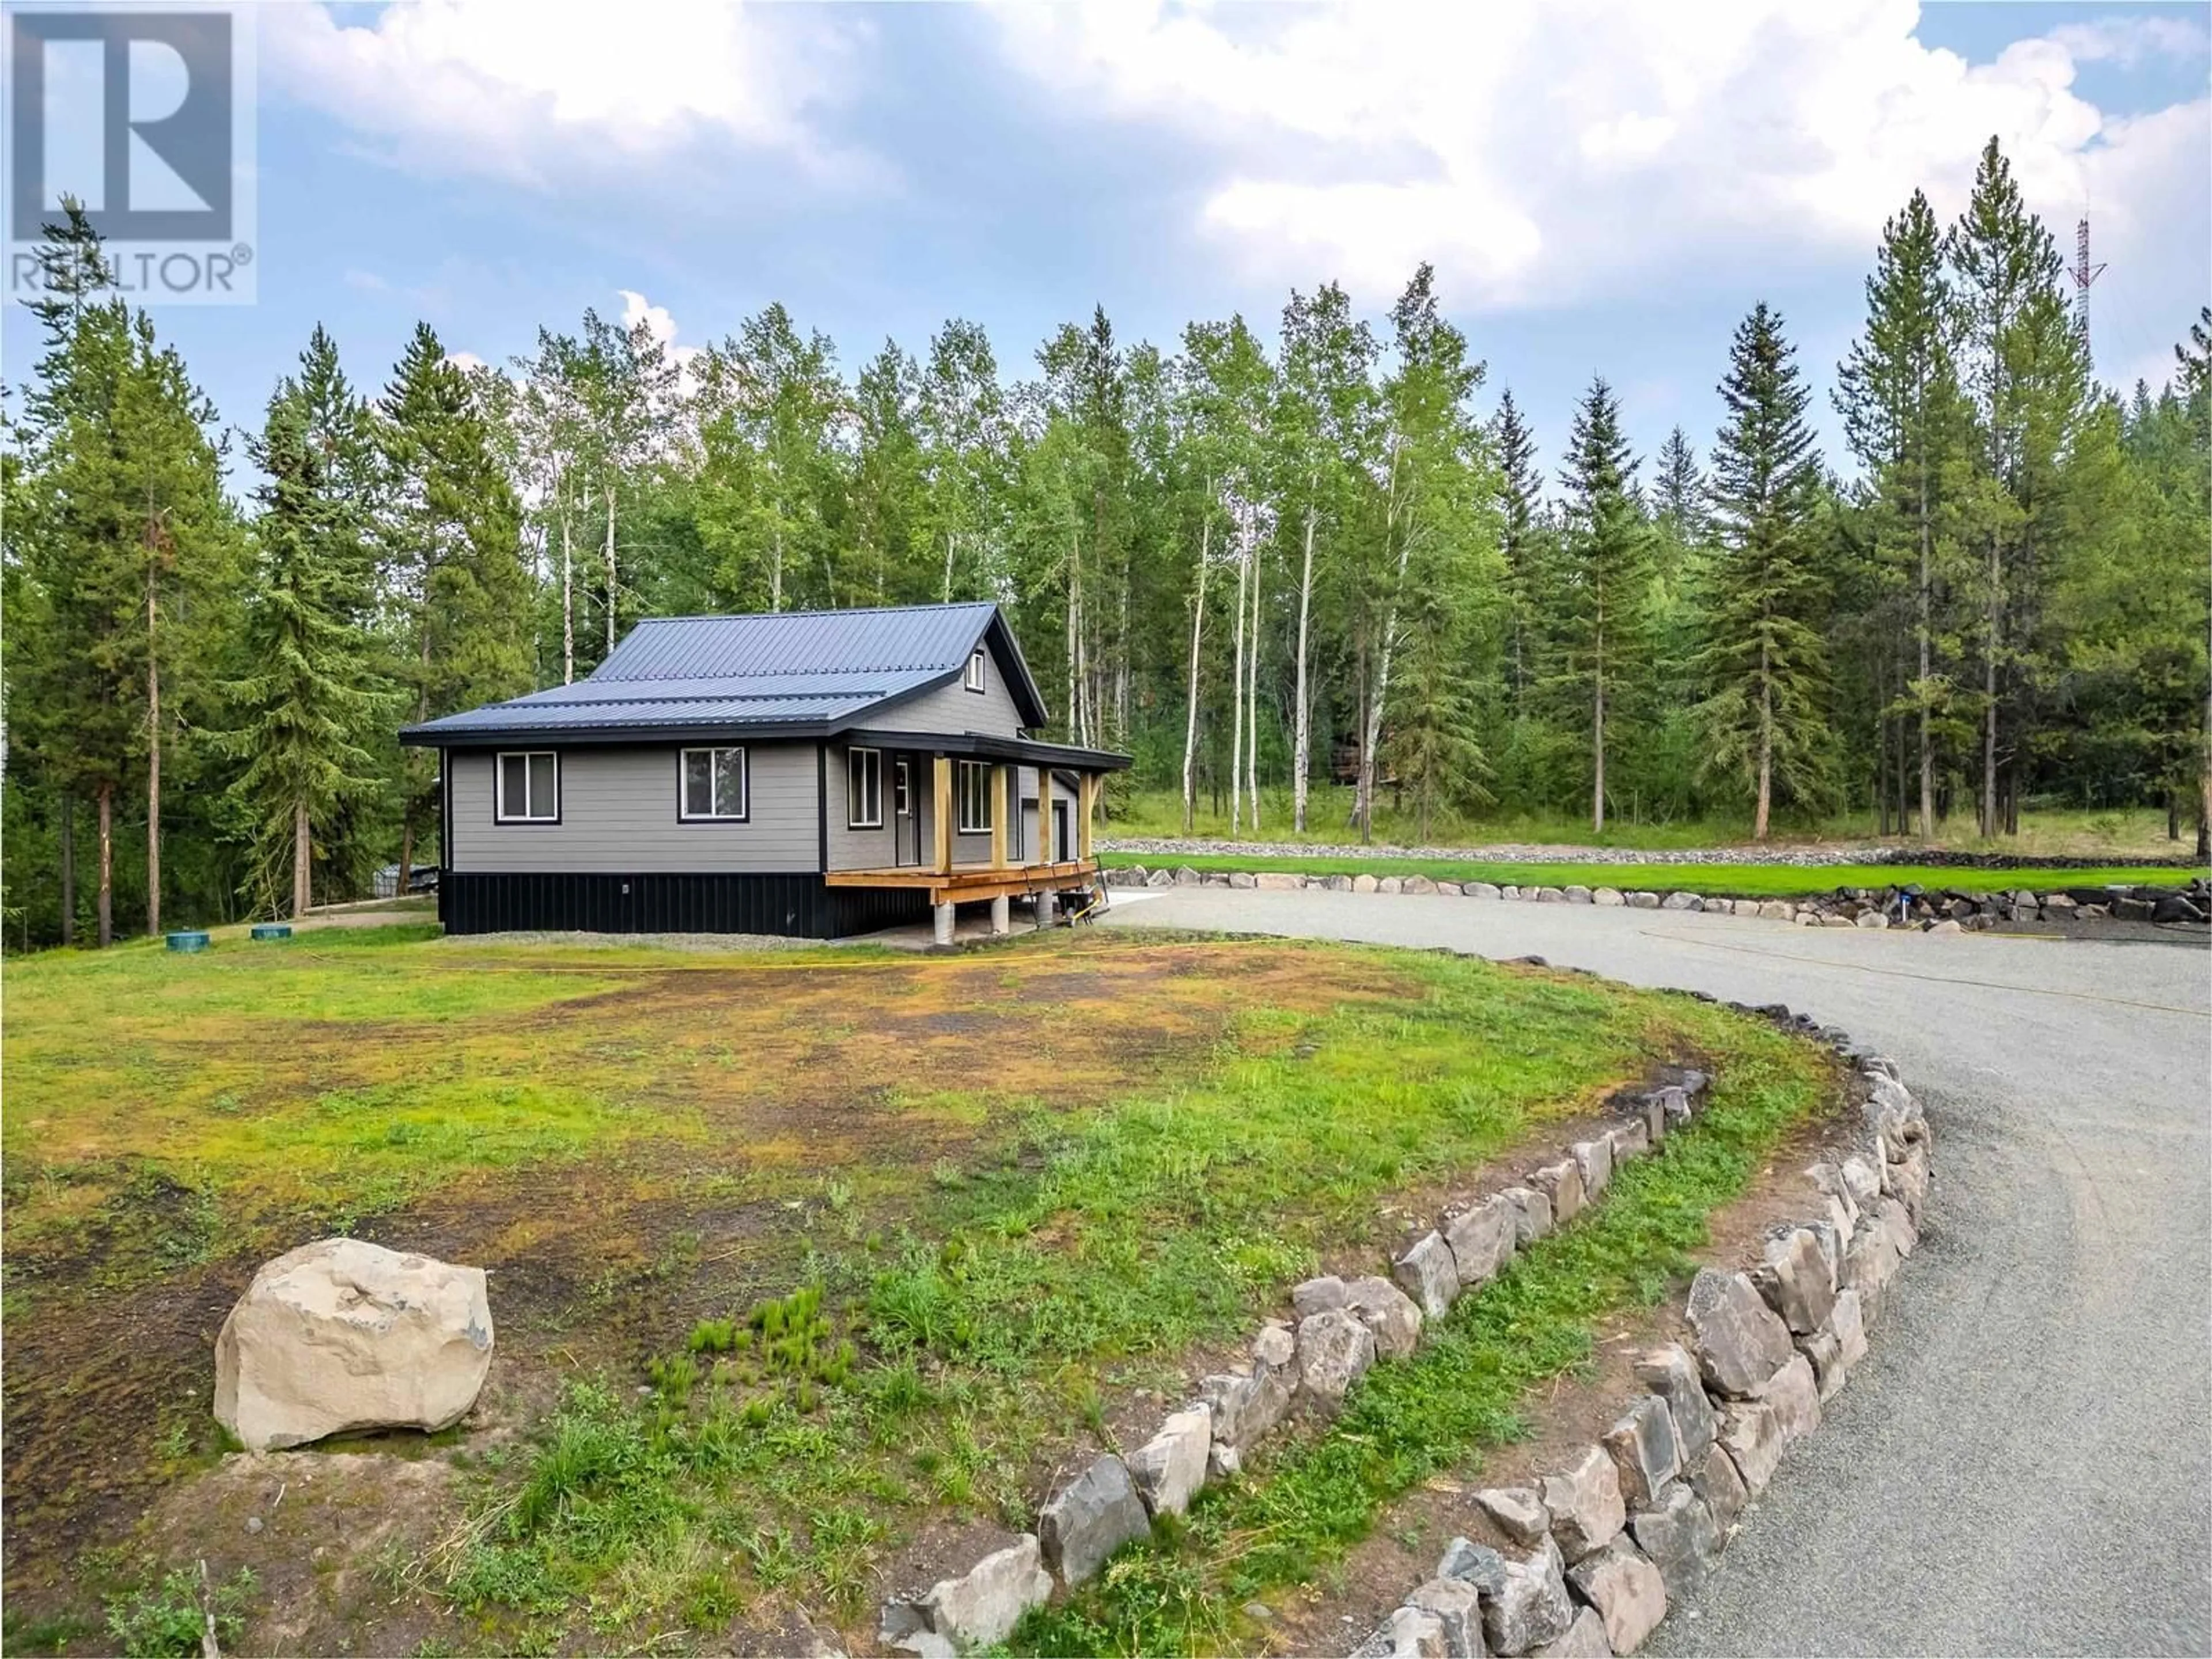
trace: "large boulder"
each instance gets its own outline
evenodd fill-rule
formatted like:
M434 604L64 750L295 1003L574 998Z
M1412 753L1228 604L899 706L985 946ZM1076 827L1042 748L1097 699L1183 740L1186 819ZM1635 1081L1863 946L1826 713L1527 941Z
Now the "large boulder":
M456 1423L474 1404L489 1369L494 1341L484 1272L349 1238L329 1238L301 1247L262 1266L224 1322L216 1345L215 1413L222 1425L253 1451L297 1446L343 1432L398 1426L435 1431Z

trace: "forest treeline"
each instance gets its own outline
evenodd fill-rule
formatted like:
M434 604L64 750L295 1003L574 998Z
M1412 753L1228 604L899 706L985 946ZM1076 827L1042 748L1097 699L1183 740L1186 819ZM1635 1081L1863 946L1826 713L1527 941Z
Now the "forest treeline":
M1415 812L1581 813L1591 824L1739 812L1751 835L1853 805L1923 835L1954 816L2002 836L2028 802L2166 805L2176 823L2212 805L2211 310L2189 323L2168 384L2118 393L2096 384L2059 252L1991 141L1963 217L1944 226L1917 192L1886 226L1867 284L1863 329L1822 389L1766 305L1745 317L1717 373L1726 419L1708 439L1676 429L1655 457L1632 452L1615 391L1594 379L1564 433L1535 433L1507 388L1485 416L1486 368L1420 269L1385 318L1362 319L1337 284L1291 295L1272 343L1241 318L1190 325L1170 347L1120 341L1103 309L1045 341L1026 377L1008 376L980 326L950 321L917 357L891 341L848 373L831 341L773 304L716 346L677 358L649 328L592 314L505 366L462 366L425 324L378 388L357 386L319 328L251 428L227 430L149 317L110 291L97 238L74 210L49 229L35 370L11 395L4 459L5 932L9 948L359 896L379 865L434 857L435 762L395 742L400 725L586 675L641 616L994 598L1008 606L1064 737L1136 757L1120 784L1212 803L1246 832L1305 826L1324 782L1351 782L1353 829L1370 831L1380 787ZM1822 454L1810 418L1816 395L1832 398L1850 453Z

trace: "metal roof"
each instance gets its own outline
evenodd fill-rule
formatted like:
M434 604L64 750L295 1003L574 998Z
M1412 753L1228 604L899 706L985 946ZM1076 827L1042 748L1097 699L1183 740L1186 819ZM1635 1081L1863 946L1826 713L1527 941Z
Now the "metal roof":
M996 604L958 605L651 619L639 623L602 665L584 680L407 727L403 740L429 744L495 738L591 736L700 729L796 735L835 733L866 713L958 676L980 641L989 639L998 667L1027 727L1042 726L1048 715L1036 686Z

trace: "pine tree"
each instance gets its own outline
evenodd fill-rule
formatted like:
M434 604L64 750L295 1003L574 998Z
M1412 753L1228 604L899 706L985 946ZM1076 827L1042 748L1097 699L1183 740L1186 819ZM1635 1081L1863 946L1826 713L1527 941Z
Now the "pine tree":
M262 510L253 526L255 567L243 625L248 673L231 688L241 719L225 745L247 764L231 787L257 851L257 866L271 902L288 875L290 914L298 917L311 905L314 832L343 802L375 789L375 759L368 748L400 705L384 675L382 644L370 630L374 560L368 477L374 451L368 410L347 386L329 335L319 325L302 356L300 374L283 380L270 402L263 432L247 443L249 454L268 480L254 492Z
M1963 416L1955 359L1957 307L1946 275L1942 240L1924 194L1916 190L1902 213L1887 222L1875 270L1866 282L1868 324L1839 368L1834 402L1844 420L1846 438L1877 492L1883 522L1900 525L1908 558L1915 664L1909 692L1917 728L1919 833L1925 839L1935 834L1936 726L1948 694L1936 655L1942 531Z
M1497 503L1500 514L1499 544L1508 613L1508 684L1515 716L1522 719L1528 713L1530 693L1542 674L1540 640L1546 585L1543 559L1545 539L1540 520L1541 487L1534 433L1508 387L1503 392L1490 433L1499 470Z
M1587 713L1590 734L1592 828L1600 836L1605 829L1608 718L1618 715L1623 691L1643 658L1647 624L1650 558L1650 535L1634 492L1638 465L1620 427L1619 403L1607 382L1599 376L1576 408L1560 482L1565 491L1566 532L1561 552L1558 660L1552 682Z
M1984 550L1979 645L1983 670L1980 822L1985 836L2016 830L2021 769L2032 729L2033 681L2046 643L2037 637L2045 620L2041 589L2052 556L2051 520L2063 507L2065 462L2073 434L2088 410L2089 368L2063 283L2063 263L2047 230L2027 209L1995 138L1984 149L1966 212L1945 240L1962 315L1962 362L1978 421L1982 468L1974 532Z
M1658 456L1657 517L1678 550L1693 548L1702 544L1706 538L1705 482L1685 430L1679 424L1672 428Z
M64 278L64 289L35 307L48 340L25 407L34 465L24 488L35 522L32 556L55 636L42 657L37 742L62 778L94 793L100 826L99 931L103 945L112 939L112 845L115 799L138 762L146 813L147 932L161 930L163 764L207 710L211 652L222 641L221 610L234 586L236 528L222 490L221 454L208 433L214 413L174 349L160 344L151 319L118 297L95 298L105 264L88 220L74 206L47 233L40 263Z
M1825 771L1826 663L1822 636L1829 601L1811 530L1820 486L1820 462L1805 414L1810 399L1777 315L1761 302L1739 326L1732 346L1729 374L1718 389L1730 416L1717 439L1711 499L1721 544L1708 616L1710 638L1698 665L1710 689L1700 711L1707 740L1706 770L1725 768L1743 773L1754 793L1753 839L1767 839L1778 779L1801 801L1818 793Z
M70 940L76 908L73 808L79 795L90 795L97 808L96 939L103 947L112 939L112 805L129 742L128 719L93 657L119 624L85 583L93 528L64 478L81 461L76 447L105 421L128 349L128 312L112 300L98 297L113 281L97 234L81 205L71 198L38 248L42 296L28 305L45 334L45 349L27 392L24 418L10 433L22 446L8 503L9 575L21 580L10 590L6 635L10 743L60 794L64 830L60 843L61 938Z
M521 549L520 507L465 374L449 360L430 325L419 323L379 404L378 435L391 499L382 528L386 600L392 613L389 631L403 647L392 677L405 689L416 722L518 694L531 685L530 580ZM429 809L436 781L432 762L411 749L401 762L402 889L414 855L416 827Z

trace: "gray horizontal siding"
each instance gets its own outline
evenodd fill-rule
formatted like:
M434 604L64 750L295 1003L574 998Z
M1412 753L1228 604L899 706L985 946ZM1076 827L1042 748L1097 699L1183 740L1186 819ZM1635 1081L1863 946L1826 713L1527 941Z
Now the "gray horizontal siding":
M583 747L561 750L560 823L497 825L494 821L494 755L488 751L454 751L449 755L451 868L465 872L531 873L757 872L818 871L819 859L816 747L811 744L750 744L748 823L683 823L678 819L678 746Z
M915 695L884 709L869 711L857 722L907 732L972 732L1007 737L1021 735L1020 713L1008 690L1000 659L994 653L983 692L969 691L957 677L946 684Z
M895 775L897 750L883 750L881 764L881 827L873 829L848 828L850 814L848 750L843 744L830 746L827 769L829 868L832 870L869 869L892 866L896 861L893 840L896 828ZM913 764L917 796L927 789L927 762L923 760ZM912 823L907 824L906 862L918 863ZM921 857L927 859L927 842L921 843Z

